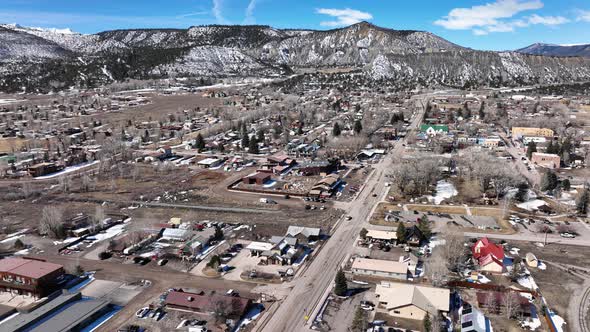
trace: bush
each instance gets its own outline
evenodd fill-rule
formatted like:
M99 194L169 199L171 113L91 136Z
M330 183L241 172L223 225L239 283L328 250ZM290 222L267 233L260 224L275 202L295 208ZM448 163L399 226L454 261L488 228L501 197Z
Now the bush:
M100 260L104 260L108 259L112 257L112 254L109 252L103 251L98 254L98 256Z

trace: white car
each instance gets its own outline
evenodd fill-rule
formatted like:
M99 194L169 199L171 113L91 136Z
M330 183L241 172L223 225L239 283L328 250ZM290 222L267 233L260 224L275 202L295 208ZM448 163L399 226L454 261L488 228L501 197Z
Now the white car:
M570 233L564 232L565 233L561 233L560 236L566 238L573 238L577 237L575 235Z
M139 309L136 313L136 317L140 318L144 318L144 316L148 313L150 309L147 307L146 307Z

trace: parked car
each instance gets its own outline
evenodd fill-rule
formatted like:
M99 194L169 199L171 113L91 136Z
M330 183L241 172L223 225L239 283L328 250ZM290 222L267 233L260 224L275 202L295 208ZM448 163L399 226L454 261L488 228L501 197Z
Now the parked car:
M575 238L576 236L576 235L566 232L562 233L560 233L560 236L566 238Z
M161 259L156 263L160 266L163 266L167 264L168 262L168 260L166 259Z
M136 312L136 317L140 318L144 318L147 313L149 313L150 310L149 307L144 307L140 309Z

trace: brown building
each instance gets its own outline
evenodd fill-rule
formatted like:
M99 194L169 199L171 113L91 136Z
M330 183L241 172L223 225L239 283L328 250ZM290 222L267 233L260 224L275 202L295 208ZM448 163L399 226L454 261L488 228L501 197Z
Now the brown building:
M258 172L247 176L242 179L243 182L247 184L252 184L263 185L263 184L271 179L271 174L262 172Z
M33 177L43 176L49 174L57 172L63 169L63 167L59 166L54 163L49 163L45 162L30 166L28 170L30 175Z
M227 308L227 318L238 319L242 317L247 312L248 308L251 304L251 300L235 296L215 295L203 295L194 293L179 291L172 291L167 296L165 302L168 309L172 310L189 311L203 314L212 315L217 311L219 307Z
M65 273L62 265L50 263L41 260L22 258L5 258L0 261L0 291L5 292L10 292L14 294L42 297L47 295L56 290L59 282Z
M560 159L559 155L554 154L540 153L534 152L531 157L531 162L539 166L551 169L556 169L560 168Z

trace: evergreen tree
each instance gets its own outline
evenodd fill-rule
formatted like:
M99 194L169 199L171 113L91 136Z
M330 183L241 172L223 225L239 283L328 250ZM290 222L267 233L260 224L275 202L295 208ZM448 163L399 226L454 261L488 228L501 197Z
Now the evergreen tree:
M584 188L583 190L578 196L576 200L576 209L579 215L586 215L588 210L588 205L590 197L590 194L588 188Z
M359 134L362 130L363 129L361 121L357 119L354 124L354 132L357 134Z
M424 319L423 323L424 331L427 332L432 332L432 325L431 318L429 313L427 313Z
M423 234L427 239L431 237L432 233L430 223L426 214L424 214L420 219L417 226L418 228Z
M265 131L263 129L259 129L257 132L257 141L260 142L264 142L265 140Z
M514 197L515 200L519 202L524 202L526 201L528 196L528 192L529 186L527 182L523 182L519 184L517 188L518 190Z
M199 133L196 138L195 141L195 146L199 152L205 149L205 142L201 134Z
M485 101L482 101L482 102L479 109L478 114L479 119L482 120L483 120L485 116L485 111L484 113L485 107Z
M340 126L338 122L335 122L332 132L333 136L337 137L340 136L341 132L341 130Z
M528 159L530 160L532 156L533 153L538 151L537 150L536 143L533 141L532 141L528 143L526 154Z
M216 226L215 229L213 238L215 239L213 240L219 241L223 239L224 238L224 234L222 228L218 226Z
M339 269L336 275L335 280L335 284L334 293L339 296L343 296L347 294L348 288L346 277L344 273L341 269Z
M546 153L551 154L555 154L557 152L555 148L556 148L554 144L553 145L553 140L551 139L548 144L546 148Z
M545 172L542 179L541 184L541 190L545 191L549 191L555 189L558 185L558 179L556 174L551 170L550 170L546 172Z
M571 184L569 179L564 179L561 183L562 190L565 191L569 191L571 188Z
M364 331L365 319L365 313L363 309L359 306L357 306L352 323L351 328L352 331Z
M407 230L404 223L403 222L399 222L399 224L396 230L397 242L400 243L405 243L406 241L406 234Z
M259 149L258 144L256 137L254 137L250 140L249 144L249 148L248 152L253 154L257 154L259 153Z
M242 138L241 144L243 149L244 148L249 147L250 143L250 139L248 133L245 133Z
M364 239L362 240L366 239L366 236L368 232L366 228L362 228L359 234L361 239Z

